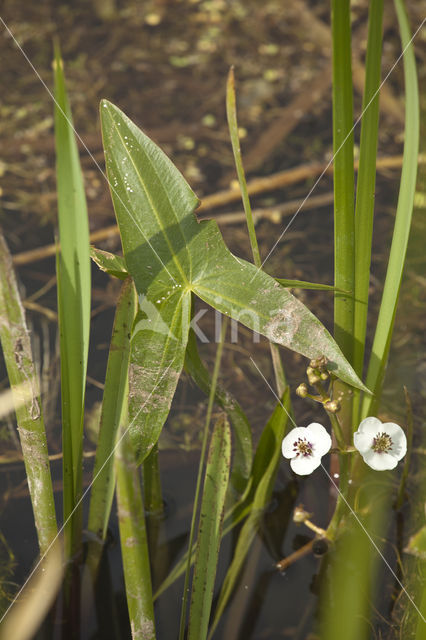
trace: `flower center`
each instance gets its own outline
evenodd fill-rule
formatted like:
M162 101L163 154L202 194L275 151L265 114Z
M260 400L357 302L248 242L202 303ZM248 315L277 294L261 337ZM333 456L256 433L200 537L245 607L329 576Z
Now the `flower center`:
M373 441L372 449L377 453L389 452L392 448L393 442L390 436L386 432L382 432L377 434Z
M313 455L313 445L306 440L306 438L299 438L293 443L293 449L296 453L296 457L300 455L304 457Z

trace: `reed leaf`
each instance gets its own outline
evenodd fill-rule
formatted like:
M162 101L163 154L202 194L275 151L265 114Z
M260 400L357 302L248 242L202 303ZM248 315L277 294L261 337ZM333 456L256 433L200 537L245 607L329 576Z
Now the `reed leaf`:
M283 395L282 402L278 404L263 431L256 453L253 465L253 483L252 487L253 499L250 512L241 529L231 563L221 589L209 635L211 637L229 601L253 541L258 531L262 515L271 497L281 456L281 444L287 430L289 402L289 393L288 388Z
M97 541L90 541L87 561L95 574L97 567L102 543L105 539L114 491L115 482L113 449L116 441L123 405L127 398L126 394L130 347L130 342L129 338L135 314L137 301L132 278L127 278L123 284L116 310L109 353L102 404L99 433L94 469L89 511L88 528Z
M334 296L334 338L347 359L352 363L353 351L354 298L355 282L354 261L355 257L354 200L354 158L352 77L351 62L351 37L350 0L332 0L331 8L333 84L332 82L334 187L334 284L336 288ZM338 380L335 386L335 394L340 397L340 416L344 431L348 439L351 431L352 396L347 386ZM351 293L340 293L341 289Z
M40 550L42 555L46 552L57 534L57 526L44 422L37 375L34 363L29 333L26 325L24 310L21 300L9 250L0 230L0 338L10 386L12 390L15 410L32 505Z
M351 361L353 349L353 293L355 288L354 273L354 198L353 121L353 101L352 90L350 0L332 0L333 73L333 88L332 92L333 112L334 193L334 224L335 288L351 292L350 294L335 293L334 322L334 336L346 357Z
M394 0L399 26L403 55L406 101L405 106L405 132L403 160L398 201L391 247L383 292L365 384L375 393L370 397L364 396L362 400L360 418L375 414L377 410L389 351L408 243L413 207L416 182L419 141L419 99L414 48L404 3L400 0Z
M223 517L228 483L231 459L231 442L229 426L226 417L222 416L216 423L211 440L206 468L202 500L200 510L200 519L193 579L189 623L188 640L204 640L207 635L221 537Z
M81 527L81 506L76 508L82 489L82 447L84 406L90 323L90 291L91 283L89 245L89 231L86 201L77 145L73 129L71 112L66 92L63 66L58 46L56 46L54 67L55 85L55 134L60 254L57 260L58 304L60 335L62 415L63 451L63 466L65 541L66 553L72 554L78 546Z
M376 169L379 114L379 92L381 67L383 0L372 0L369 10L369 22L366 61L366 74L362 110L360 150L357 184L355 218L355 277L354 344L353 366L356 372L362 378L363 370L366 334L370 278L371 249L373 233ZM360 392L354 391L352 425L355 430L358 423Z
M133 640L154 640L156 636L153 605L149 554L145 521L144 508L140 483L140 477L133 450L128 435L123 432L120 436L115 461L115 465L117 481L116 492L122 557L128 608L132 636Z
M253 457L251 427L242 409L234 397L217 384L215 400L229 416L233 428L234 442L233 461L231 475L231 484L238 493L244 492L249 481ZM211 381L210 375L202 362L198 352L196 338L194 332L190 329L185 359L185 369L200 389L208 395L210 391Z

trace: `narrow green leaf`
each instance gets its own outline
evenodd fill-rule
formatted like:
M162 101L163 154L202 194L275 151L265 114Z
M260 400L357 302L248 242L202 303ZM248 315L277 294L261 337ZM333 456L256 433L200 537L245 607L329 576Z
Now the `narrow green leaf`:
M362 109L359 167L358 172L355 217L355 279L354 324L354 353L353 366L358 375L362 378L363 371L370 279L371 251L373 232L377 147L379 116L379 90L381 69L383 0L371 0L369 11L369 22L366 61L366 75ZM358 391L354 395L354 403L352 423L355 430L359 422L358 418L360 395Z
M69 523L66 528L66 551L71 554L77 541L81 509L77 509L70 520L71 515L81 493L82 475L82 445L84 404L90 323L90 290L91 286L88 219L84 187L70 109L66 93L62 62L58 46L56 47L54 68L55 82L55 133L60 251L58 262L58 304L60 331L61 375L63 441L64 495L64 521ZM72 475L72 482L67 481Z
M217 225L214 221L197 222L194 213L198 200L182 176L160 149L150 140L116 107L106 101L101 102L102 127L107 169L115 211L120 230L127 269L134 279L138 293L143 296L143 323L135 338L132 360L132 381L130 415L132 439L140 462L147 455L155 443L168 412L183 362L189 327L190 295L192 291L210 305L266 336L270 341L279 343L312 358L326 356L334 373L350 384L365 389L330 335L306 307L264 272L232 255L225 245ZM149 395L161 377L161 383L154 398ZM134 423L137 414L140 425Z
M0 229L0 338L10 386L12 389L19 434L28 482L28 486L32 504L40 551L42 555L47 551L57 533L57 526L44 422L43 419L38 380L33 358L29 333L26 325L24 310L21 300L9 250Z
M90 255L93 260L101 270L119 279L125 280L129 275L126 269L124 258L91 246L90 249Z
M123 284L116 310L107 367L100 422L99 436L93 475L88 524L88 529L99 541L89 545L88 557L93 557L95 561L92 567L95 571L99 554L95 551L101 549L100 543L105 540L115 483L113 450L115 444L124 400L128 398L126 394L130 346L130 335L137 303L133 282L129 277Z
M411 466L411 461L413 445L413 416L412 405L410 395L406 387L404 385L404 390L406 409L406 418L405 422L407 442L407 452L404 460L404 464L399 486L398 493L394 506L395 510L399 510L406 499L406 487L410 472Z
M228 76L226 98L226 110L229 130L234 157L235 164L239 181L250 241L254 263L259 269L261 266L261 261L254 223L242 160L241 154L236 107L235 82L233 67L231 67Z
M210 614L221 536L225 500L229 478L231 447L230 432L226 417L222 417L217 422L214 429L208 455L200 514L200 520L193 580L188 635L189 640L202 640L206 638Z
M278 404L263 431L256 453L253 465L253 503L248 517L241 529L231 564L228 570L220 593L209 636L211 637L229 601L252 543L258 531L261 518L265 508L270 500L281 456L281 444L287 430L288 418L287 412L290 407L288 387L283 396L282 403Z
M334 335L345 356L351 361L353 350L353 310L354 304L353 293L355 289L354 273L354 169L353 150L354 146L353 133L353 106L351 60L351 39L350 0L332 0L333 82L332 92L333 114L334 191L334 213L335 229L334 233L335 265L335 288L353 292L349 295L335 292Z
M116 492L122 557L124 572L127 600L132 637L142 640L155 640L155 629L149 555L145 522L144 509L140 484L140 478L130 441L127 435L120 435L118 450L115 459L117 483Z
M231 67L228 75L226 97L226 108L228 125L238 179L240 187L253 258L255 265L259 270L262 266L250 201L242 159L240 146L236 104L235 83L233 67ZM278 346L270 341L270 349L276 385L279 395L282 394L286 386L286 378Z
M157 584L157 575L164 575L168 562L168 553L159 553L159 538L162 525L164 518L164 503L162 491L159 458L158 442L153 448L141 467L142 473L143 495L147 521L147 533L151 564L153 575L153 583Z
M252 501L250 497L252 493L252 481L250 480L243 495L240 498L232 507L225 512L224 525L222 536L224 536L237 526L250 512L252 507ZM171 570L158 588L154 595L154 601L176 581L185 571L188 560L188 552L186 552ZM191 556L191 566L195 558L195 545L193 545Z
M411 223L416 182L419 142L419 98L415 55L407 16L402 0L395 0L395 4L403 50L404 73L406 89L405 128L403 162L395 223L386 277L367 375L366 384L374 392L374 397L363 397L360 419L376 413L380 396L391 340L406 254Z
M201 447L200 457L196 483L188 546L187 564L185 573L179 631L179 640L184 640L187 610L187 604L189 588L189 583L191 563L192 558L190 554L192 550L195 537L196 522L200 496L205 458L209 436L209 431L220 368L227 326L227 319L225 319L222 325L219 339L216 350L216 354L212 377L204 426Z
M149 514L157 519L157 520L162 517L164 510L164 503L162 495L159 459L159 455L158 444L151 451L150 455L146 459L142 468L144 497L145 507Z
M334 243L334 282L336 289L334 296L334 338L348 361L352 363L353 353L353 340L355 273L354 220L354 160L353 109L351 55L351 29L350 0L332 0L331 7L332 47L332 99L333 121ZM348 440L352 433L352 393L345 384L337 381L333 391L340 400L340 419L345 436ZM352 292L343 294L339 290Z
M216 390L215 401L227 412L232 424L234 436L234 442L233 463L231 475L231 482L235 490L241 493L245 490L249 479L253 457L251 427L242 409L233 396L218 385ZM208 395L210 391L211 380L209 373L203 364L199 355L194 331L190 330L185 359L185 368L202 391Z
M298 280L275 278L276 281L282 286L288 288L296 288L312 290L338 291L342 293L349 293L342 290L339 290L335 287L331 285L326 285L318 283L315 283Z

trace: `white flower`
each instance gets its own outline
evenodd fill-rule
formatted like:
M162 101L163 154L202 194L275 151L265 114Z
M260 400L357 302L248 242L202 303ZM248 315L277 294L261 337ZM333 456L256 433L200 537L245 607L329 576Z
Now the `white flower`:
M321 457L327 453L330 449L332 444L330 436L322 425L317 423L312 423L305 427L297 427L290 432L282 441L282 450L283 456L290 459L290 465L294 472L300 475L307 475L313 472L321 463Z
M360 423L357 432L354 433L354 444L366 463L374 470L387 470L395 468L398 462L405 456L407 449L407 442L405 434L401 427L394 423L382 423L377 417L368 417Z

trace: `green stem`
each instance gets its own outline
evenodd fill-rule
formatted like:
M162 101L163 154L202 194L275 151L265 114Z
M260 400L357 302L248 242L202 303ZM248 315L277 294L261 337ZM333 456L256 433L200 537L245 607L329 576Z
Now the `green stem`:
M57 526L45 430L37 377L33 359L29 334L25 320L24 309L22 305L9 251L0 229L0 336L6 367L13 396L20 438L40 550L42 556L46 553L57 534Z
M359 166L358 172L355 217L355 298L354 321L354 353L353 366L358 376L362 379L364 358L370 281L371 248L373 231L377 147L378 135L381 62L382 34L383 0L372 0L369 11L369 23L366 62L366 73L362 112ZM355 389L354 392L352 424L353 430L356 430L359 420L359 409L360 391Z
M233 66L231 68L228 75L226 101L226 108L228 124L234 157L246 219L254 263L257 268L261 269L262 265L250 202L242 159L241 152L238 129L236 106L235 81ZM270 343L270 349L278 395L281 398L286 386L286 379L284 369L281 360L279 349L277 345Z
M126 391L130 348L130 342L129 337L136 310L137 300L133 282L131 278L127 278L123 283L116 310L109 353L102 404L99 432L93 476L88 523L88 529L93 535L88 545L88 551L86 563L90 568L94 579L96 576L102 550L102 545L105 539L115 487L114 458L112 453L117 437L123 405L127 399Z
M188 547L192 551L196 526L196 518L200 492L201 488L201 482L207 445L211 418L220 366L223 350L225 334L227 327L227 319L225 316L221 328L220 339L217 348L215 361L210 390L204 430L196 486ZM184 640L186 618L187 604L189 589L189 579L191 564L192 554L188 552L188 557L185 575L180 624L179 640Z
M334 332L334 336L348 361L352 362L353 348L354 297L354 205L353 116L352 77L351 62L351 39L350 0L332 0L333 77L332 97L333 109L334 194L334 249L335 257ZM349 436L351 429L351 410L352 398L346 385L337 381L336 389L340 396L342 422L344 426L345 435ZM350 291L349 295L337 290Z
M144 508L140 483L140 478L130 440L127 433L119 439L115 462L117 485L116 490L122 557L124 572L128 609L133 638L140 638L144 640L155 640L155 627L152 592L149 553L145 523Z
M158 442L153 448L148 456L142 465L145 507L150 514L159 515L163 514L163 503L161 486L158 451Z
M333 142L334 164L334 190L335 202L334 209L335 231L335 287L340 290L351 291L350 295L335 291L335 338L347 359L351 362L353 349L352 338L353 334L354 286L354 199L353 120L352 77L351 66L351 43L350 0L332 0L333 71Z
M254 262L256 267L261 268L261 261L249 197L248 194L245 174L242 162L236 111L236 101L234 71L232 66L228 74L226 103L226 108L229 130L234 157L243 203Z
M398 495L395 504L395 509L397 510L401 508L404 502L406 484L410 468L411 457L413 437L413 416L411 400L407 389L404 385L404 390L406 405L406 417L407 439L407 453L405 457L403 471L401 477Z
M342 451L347 449L345 441L342 427L338 418L335 413L327 412L339 447Z
M153 575L152 579L155 586L157 583L157 576L162 574L162 569L167 566L167 549L159 554L159 549L158 544L161 524L163 519L164 511L164 506L162 494L160 473L158 443L157 443L142 464L142 470L144 499L147 525L148 545L150 552L151 563Z
M335 540L342 518L348 509L347 502L347 495L349 484L349 477L351 457L346 455L339 455L339 465L340 469L338 493L335 509L326 532L327 539Z

